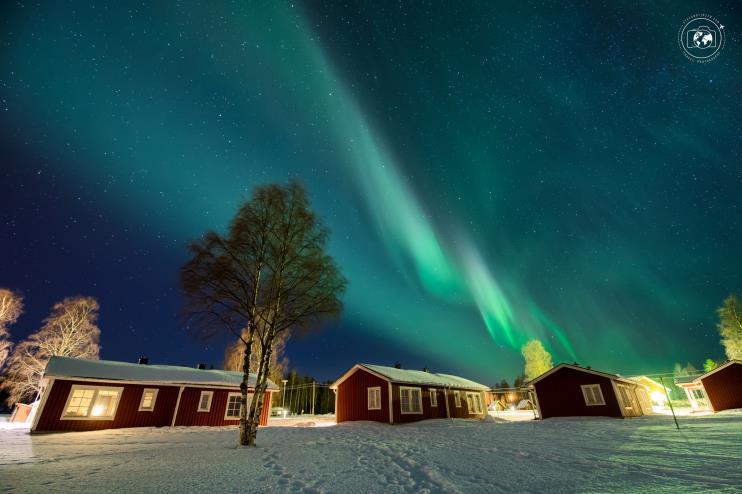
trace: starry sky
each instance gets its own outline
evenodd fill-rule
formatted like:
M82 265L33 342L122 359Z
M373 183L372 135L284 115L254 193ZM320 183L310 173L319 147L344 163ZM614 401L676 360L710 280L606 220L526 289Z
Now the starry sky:
M23 292L28 312L11 330L17 339L38 328L53 302L78 293L100 298L103 358L133 361L142 354L159 363L219 363L226 340L201 341L185 332L177 316L181 303L177 274L189 241L209 229L221 230L255 185L298 178L307 186L314 206L332 230L331 251L350 281L344 315L309 337L293 337L287 349L292 368L331 380L358 361L457 373L488 384L515 377L522 368L520 345L539 337L556 359L623 373L651 373L671 370L674 363L722 357L714 311L728 293L742 291L742 121L740 114L742 8L738 2L216 2L61 2L3 3L0 41L0 284ZM678 30L687 16L707 12L726 25L727 43L717 59L704 65L686 59L677 44Z

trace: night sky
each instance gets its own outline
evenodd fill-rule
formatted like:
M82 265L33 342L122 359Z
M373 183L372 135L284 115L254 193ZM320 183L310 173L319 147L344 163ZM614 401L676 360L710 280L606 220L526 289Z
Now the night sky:
M357 361L454 372L490 384L521 372L520 346L530 338L541 338L556 359L623 373L669 372L674 363L722 357L714 311L728 293L742 291L742 118L740 114L742 4L734 2L589 2L567 5L560 2L318 2L217 2L3 3L0 37L0 284L23 292L28 311L11 330L17 339L38 328L54 301L77 294L97 297L101 303L102 358L132 361L144 354L156 363L219 363L226 340L202 341L186 334L177 316L181 303L177 274L189 241L209 229L221 230L255 185L298 177L308 188L314 207L332 229L331 250L349 280L344 316L310 338L293 338L287 350L292 367L323 379L334 378ZM684 18L704 11L727 25L726 45L716 60L704 65L685 59L676 39Z

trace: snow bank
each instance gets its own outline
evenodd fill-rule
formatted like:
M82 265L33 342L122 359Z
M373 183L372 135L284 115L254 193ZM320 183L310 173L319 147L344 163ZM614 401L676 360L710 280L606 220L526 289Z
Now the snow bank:
M467 493L568 492L738 492L742 483L742 413L724 413L713 416L683 418L678 432L669 417L649 417L634 419L552 419L544 421L495 423L445 419L393 426L374 423L346 423L336 427L269 427L260 429L257 448L235 449L236 428L165 428L129 429L31 436L22 431L0 430L0 484L5 492L256 492L354 493L457 492Z

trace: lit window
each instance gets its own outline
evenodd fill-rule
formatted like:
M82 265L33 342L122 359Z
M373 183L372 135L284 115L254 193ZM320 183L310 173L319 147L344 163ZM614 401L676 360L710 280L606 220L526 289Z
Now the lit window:
M599 384L593 384L589 385L582 385L581 387L586 406L594 406L605 405L605 403L601 388Z
M430 399L431 407L437 407L437 393L436 389L432 388L434 389L430 389Z
M139 411L153 411L158 393L158 389L153 389L145 388L143 391L141 400L140 402Z
M118 388L91 386L73 385L70 391L61 419L64 420L111 420L114 418L123 388Z
M225 419L240 419L241 403L241 393L230 393L228 396L226 411L225 415Z
M479 393L467 393L467 403L469 414L481 414L483 409L482 405L481 396Z
M368 410L381 410L381 387L371 387L367 389L367 394Z
M461 407L461 400L460 396L459 391L454 391L454 395L455 405L458 409L459 408Z
M213 391L202 391L199 399L198 412L209 412L210 410L213 395Z
M402 414L422 414L422 396L420 388L400 387L400 406Z

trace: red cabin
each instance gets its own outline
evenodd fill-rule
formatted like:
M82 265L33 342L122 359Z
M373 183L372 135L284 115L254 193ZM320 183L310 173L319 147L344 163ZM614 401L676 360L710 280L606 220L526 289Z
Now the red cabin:
M451 375L366 364L356 364L330 387L336 392L336 422L364 420L391 423L402 423L437 418L483 418L487 413L485 402L485 393L490 389L486 386L460 377Z
M43 378L38 408L33 415L31 432L61 431L78 431L134 427L191 426L218 426L239 425L241 373L221 370L196 369L177 366L137 364L111 361L53 357L48 362ZM269 380L260 421L260 425L266 425L270 410L272 393L278 391L278 387ZM256 375L250 375L248 401L253 398Z
M742 360L732 360L688 382L679 383L676 378L676 383L684 389L694 410L708 408L715 412L731 409L742 408Z
M640 416L644 414L636 392L641 385L634 381L616 375L568 364L560 364L529 382L528 387L532 390L540 418L572 416L593 416L626 417Z

